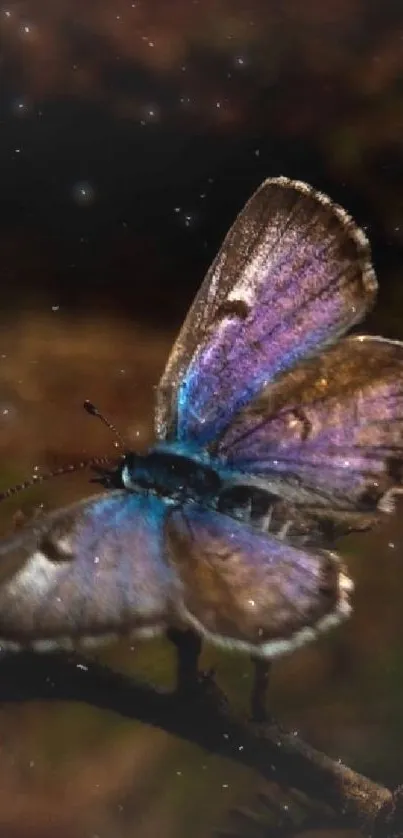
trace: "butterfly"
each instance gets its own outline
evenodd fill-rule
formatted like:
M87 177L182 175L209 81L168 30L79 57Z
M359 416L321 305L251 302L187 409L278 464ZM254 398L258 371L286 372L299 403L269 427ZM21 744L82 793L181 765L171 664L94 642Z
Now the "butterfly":
M239 650L265 661L302 646L350 615L353 584L340 558L330 547L338 536L371 527L393 507L393 496L402 484L403 450L403 344L378 337L343 335L361 320L374 301L377 287L367 237L341 207L303 182L280 177L266 180L251 197L229 231L197 295L171 353L157 389L155 415L156 442L146 454L126 453L112 469L99 470L104 491L33 520L0 543L0 647L11 650L27 647L42 650L92 645L118 635L145 637L170 631L205 639L218 646Z

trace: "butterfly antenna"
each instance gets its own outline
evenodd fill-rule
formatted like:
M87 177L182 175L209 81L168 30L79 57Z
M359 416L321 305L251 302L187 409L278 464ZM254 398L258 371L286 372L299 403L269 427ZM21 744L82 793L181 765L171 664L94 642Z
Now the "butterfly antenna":
M66 465L55 470L41 475L36 475L30 479L9 488L0 493L0 502L13 495L54 478L60 476L80 471L87 468L95 468L99 467L103 468L111 465L110 459L106 457L94 457L94 458L83 460L78 463Z
M104 416L94 404L90 401L86 400L83 405L83 406L87 413L100 419L103 423L114 435L116 439L115 446L120 447L123 451L127 451L128 446L127 445L121 434L113 423Z
M96 482L103 482L114 475L114 471L109 468L112 464L110 458L106 457L95 457L89 459L83 460L78 463L69 464L42 475L35 475L30 479L9 488L0 493L0 502L13 495L54 478L83 470L87 468L92 468L101 474L101 480ZM117 441L116 445L124 451L127 451L127 446L122 436L117 429L96 407L91 401L87 400L84 403L84 409L91 415L98 417L108 428L114 435Z

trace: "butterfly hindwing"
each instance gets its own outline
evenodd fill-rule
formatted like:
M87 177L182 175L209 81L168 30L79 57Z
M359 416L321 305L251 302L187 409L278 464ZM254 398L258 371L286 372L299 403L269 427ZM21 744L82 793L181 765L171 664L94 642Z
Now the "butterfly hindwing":
M165 525L166 546L171 564L180 580L177 598L177 610L183 621L217 644L240 649L269 658L290 650L312 639L322 630L348 616L350 609L348 593L353 586L337 557L326 551L309 551L300 549L219 513L195 504L190 504L169 511Z
M260 390L297 365L301 360L318 352L333 342L364 316L375 295L376 283L370 261L369 246L365 237L345 211L305 184L282 177L265 181L248 202L230 230L204 281L175 344L157 391L156 430L160 439L172 439L207 446L232 422L234 415L257 395Z
M375 509L387 492L401 483L403 474L403 344L374 337L351 337L343 340L318 356L303 363L260 393L258 397L242 410L217 442L216 455L232 468L265 480L268 488L298 506L325 507L337 510L366 512Z

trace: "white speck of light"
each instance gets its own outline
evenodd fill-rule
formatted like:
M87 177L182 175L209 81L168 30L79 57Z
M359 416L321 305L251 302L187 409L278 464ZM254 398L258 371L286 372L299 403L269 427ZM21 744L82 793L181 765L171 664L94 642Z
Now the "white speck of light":
M4 10L4 13L5 17L10 18L11 16L11 11L7 10Z
M253 607L257 604L256 603L255 600L251 599L249 599L247 603Z
M23 99L18 99L13 102L12 107L13 113L19 117L28 115L30 113L31 109L30 105Z
M60 307L60 305L52 305L51 308L52 312L56 312L59 311Z
M23 28L23 30L25 34L29 34L31 30L31 28L27 25L26 24Z
M73 199L79 204L83 206L89 205L93 202L95 193L92 185L88 182L78 182L73 185L72 192Z
M236 64L239 66L244 66L245 64L245 60L242 56L238 56L236 59Z
M150 121L154 121L158 119L160 114L158 108L153 105L151 105L146 108L145 114Z
M100 559L99 556L95 556L94 559L94 564L99 564Z
M9 410L10 409L6 408L4 410L3 408L2 414L5 415L3 416L8 415L9 411Z
M389 548L394 549L395 547L395 543L393 542L389 542L388 545Z

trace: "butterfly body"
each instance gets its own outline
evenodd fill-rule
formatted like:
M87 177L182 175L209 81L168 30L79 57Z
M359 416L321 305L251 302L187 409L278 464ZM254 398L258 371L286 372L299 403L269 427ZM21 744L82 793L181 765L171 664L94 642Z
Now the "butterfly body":
M309 554L274 537L268 542L262 527L263 515L254 520L248 501L235 494L230 509L227 500L233 490L230 471L222 479L202 452L185 453L185 445L161 444L144 455L128 454L113 479L123 487L85 500L41 518L5 542L1 548L5 560L0 589L0 623L4 650L24 645L36 649L85 647L117 636L144 637L162 633L170 627L194 628L215 643L271 657L297 645L348 614L349 579L342 574L338 558L331 553ZM301 615L281 616L281 632L273 620L289 587ZM227 496L226 513L220 512L222 492ZM260 502L270 506L274 498L263 493ZM342 577L343 593L339 599L338 587L339 573ZM254 495L245 478L243 493ZM284 619L290 620L284 639Z
M121 471L123 485L130 490L143 489L154 492L162 497L173 499L183 502L188 501L196 501L213 503L219 494L222 484L218 471L214 468L214 464L204 455L202 451L198 452L192 447L188 452L183 445L168 444L152 448L145 456L131 453L125 457L125 462Z
M112 477L108 476L114 486L132 491L144 491L164 498L167 503L200 503L209 508L251 525L266 533L280 534L285 525L297 541L314 540L313 516L320 522L320 510L315 508L313 492L305 495L297 483L291 487L278 475L274 466L263 478L234 468L204 451L186 443L169 442L159 443L144 455L129 453ZM294 502L298 499L301 508ZM311 503L310 509L306 501Z
M352 583L338 556L326 549L339 535L373 526L393 505L391 500L403 481L403 345L380 338L342 336L363 317L375 298L376 286L367 239L344 210L302 182L276 178L265 182L245 206L229 232L189 312L158 387L155 419L156 443L145 455L128 453L113 471L101 473L100 482L109 490L35 520L0 545L0 643L4 648L72 646L102 641L109 635L145 636L170 629L191 630L211 642L268 659L296 648L350 615Z

